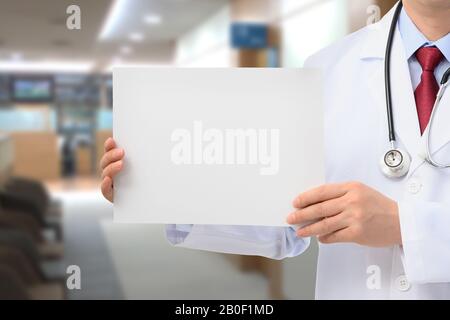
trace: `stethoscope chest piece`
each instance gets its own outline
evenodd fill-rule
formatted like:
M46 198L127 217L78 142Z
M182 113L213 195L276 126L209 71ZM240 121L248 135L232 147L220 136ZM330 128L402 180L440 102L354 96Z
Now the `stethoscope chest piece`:
M385 153L380 160L380 167L382 172L386 177L391 178L400 178L406 175L409 171L411 161L410 157L408 153L400 149L391 149Z
M391 94L390 68L391 56L391 52L398 20L403 7L402 1L400 1L395 11L389 31L385 57L385 82L386 104L387 116L390 150L385 153L380 160L380 167L383 174L389 178L399 178L404 176L410 171L411 159L408 153L400 149L396 148L396 140L394 127L393 112ZM430 117L428 125L428 130L426 134L426 155L425 160L436 168L450 168L450 164L442 164L435 161L432 157L430 150L430 139L432 124L441 99L447 86L450 85L450 68L445 71L440 83L440 87Z

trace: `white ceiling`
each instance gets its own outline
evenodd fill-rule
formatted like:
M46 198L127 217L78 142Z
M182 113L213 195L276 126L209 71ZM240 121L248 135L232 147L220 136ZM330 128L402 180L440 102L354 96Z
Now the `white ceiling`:
M132 48L132 52L122 58L126 61L135 62L162 63L169 63L172 58L173 49L176 38L195 26L224 6L230 0L117 0L126 2L124 13L120 17L112 29L111 36L103 41L97 40L114 2L109 0L0 0L0 61L10 58L12 53L17 52L23 53L23 60L57 59L62 60L94 60L98 68L107 64L119 54L120 48L125 45ZM67 30L66 25L66 8L73 3L81 7L81 30ZM161 15L163 20L161 24L156 26L146 25L143 21L144 16L150 13ZM146 39L141 43L134 43L128 39L131 32L139 32L144 34Z

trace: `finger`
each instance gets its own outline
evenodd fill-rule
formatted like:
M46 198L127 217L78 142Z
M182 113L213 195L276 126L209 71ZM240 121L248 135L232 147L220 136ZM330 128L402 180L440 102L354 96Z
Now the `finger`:
M102 158L100 164L102 169L103 169L111 163L114 162L118 161L123 159L124 155L124 151L123 149L115 148L105 153Z
M114 139L110 137L105 141L104 146L104 152L107 152L113 149L114 148L116 148L116 144Z
M332 233L324 235L319 236L318 238L319 242L326 244L337 243L352 242L351 239L351 235L350 228L347 227Z
M347 191L346 184L326 184L319 187L312 189L301 194L293 201L293 207L301 209L313 204L325 201L343 196Z
M107 176L106 176L103 180L101 184L101 190L104 197L111 202L113 201L113 182L111 178Z
M318 236L333 233L348 226L345 216L339 215L323 219L317 222L304 227L297 230L297 234L299 237L303 237Z
M314 220L326 217L333 216L340 213L345 209L345 205L341 198L337 198L311 205L305 208L297 210L293 212L288 216L287 221L290 224L302 224Z
M121 159L120 161L114 162L110 164L103 170L102 175L102 179L105 177L109 177L112 179L122 170L123 166L123 162Z

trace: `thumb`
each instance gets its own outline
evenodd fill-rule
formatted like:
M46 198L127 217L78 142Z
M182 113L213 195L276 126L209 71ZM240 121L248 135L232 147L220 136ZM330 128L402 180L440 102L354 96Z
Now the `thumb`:
M105 176L101 184L101 190L103 195L108 201L113 202L113 181L109 176Z

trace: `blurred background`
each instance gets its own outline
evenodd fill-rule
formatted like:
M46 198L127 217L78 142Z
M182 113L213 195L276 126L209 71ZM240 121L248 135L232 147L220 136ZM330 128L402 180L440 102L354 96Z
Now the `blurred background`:
M103 141L112 134L112 66L117 65L140 65L188 67L301 67L309 55L382 16L395 2L389 0L74 0L0 0L0 298L47 299L313 299L317 250L315 241L304 255L283 261L272 261L264 258L217 254L170 247L165 239L163 226L145 225L121 225L112 223L112 206L100 195L98 162L103 153ZM81 283L73 279L79 270Z

